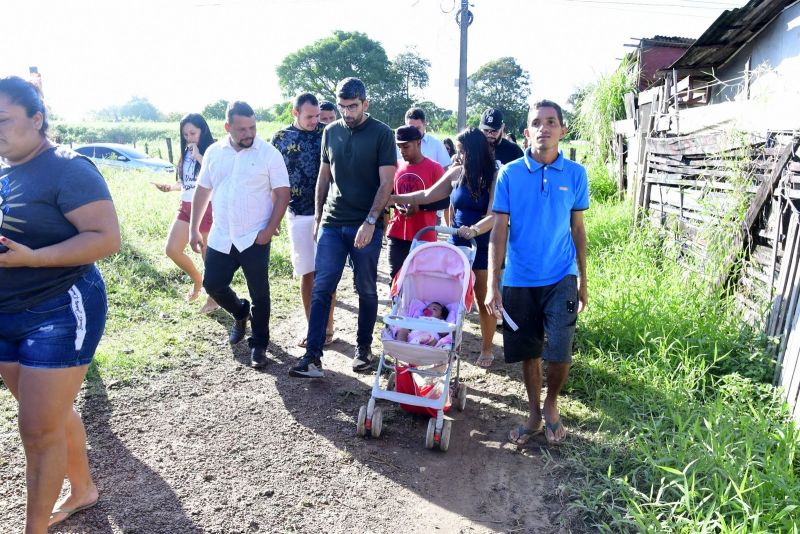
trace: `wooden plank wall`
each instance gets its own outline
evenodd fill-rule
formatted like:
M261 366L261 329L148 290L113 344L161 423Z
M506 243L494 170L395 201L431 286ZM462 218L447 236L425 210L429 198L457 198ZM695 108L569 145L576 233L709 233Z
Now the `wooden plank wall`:
M782 386L796 419L800 424L800 215L800 162L797 155L798 138L791 134L772 134L767 139L748 136L731 137L721 133L664 138L647 138L643 172L637 177L635 201L637 214L668 230L674 241L679 261L715 283L722 283L728 278L710 270L728 270L726 263L719 264L718 250L710 250L705 229L712 225L731 226L731 248L740 247L742 260L735 281L735 296L748 323L775 339L774 351L777 363L775 384ZM724 220L734 213L747 218L746 228Z

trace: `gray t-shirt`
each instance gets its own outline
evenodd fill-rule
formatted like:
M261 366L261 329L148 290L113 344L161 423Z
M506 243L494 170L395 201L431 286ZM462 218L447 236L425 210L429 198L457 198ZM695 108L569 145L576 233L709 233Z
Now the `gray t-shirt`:
M393 131L384 123L368 116L364 122L355 128L349 128L342 118L328 125L323 133L321 156L322 163L330 164L333 178L322 220L323 226L359 226L364 222L373 203L380 184L379 166L397 166L396 149ZM378 217L378 224L382 226L382 217Z
M111 196L103 177L91 161L66 148L56 147L45 151L26 163L11 167L0 167L0 234L31 248L36 249L62 242L78 234L77 230L63 215L96 200L110 200ZM35 268L0 268L0 312L18 312L45 301L69 289L80 276L87 272L91 265L73 267Z

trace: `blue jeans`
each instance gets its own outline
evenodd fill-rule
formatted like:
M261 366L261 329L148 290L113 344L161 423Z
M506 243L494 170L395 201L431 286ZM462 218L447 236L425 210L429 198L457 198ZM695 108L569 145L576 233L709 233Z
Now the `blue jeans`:
M5 363L15 362L28 367L47 368L65 368L90 364L103 333L107 314L107 301L105 284L96 265L92 267L65 292L20 312L0 312L0 362Z
M356 342L358 346L367 346L371 345L378 307L377 284L377 268L383 234L381 227L376 227L370 243L364 248L356 248L354 242L359 226L343 226L339 227L322 227L319 234L316 253L314 282L307 335L307 347L306 354L321 358L332 295L339 284L348 255L352 260L355 278L355 283L359 298L358 324Z

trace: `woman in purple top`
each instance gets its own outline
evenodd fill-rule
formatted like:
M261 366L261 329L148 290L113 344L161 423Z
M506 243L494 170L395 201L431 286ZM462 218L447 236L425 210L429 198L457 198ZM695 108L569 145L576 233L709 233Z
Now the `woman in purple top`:
M474 289L477 303L486 296L488 273L488 233L493 225L494 217L491 211L496 173L494 154L484 134L476 128L468 128L457 135L458 164L451 167L434 186L425 190L401 195L392 195L388 204L429 204L450 196L453 213L453 227L458 229L458 235L451 237L450 242L458 246L468 246L470 238L477 241L476 255L472 267L475 278ZM482 341L481 353L474 363L485 368L490 367L493 361L492 342L496 327L496 319L483 307L479 305L479 313Z
M117 215L103 177L88 159L54 145L46 136L46 110L37 87L17 77L0 78L0 276L0 377L19 405L18 424L26 458L27 499L25 533L45 533L49 527L98 502L98 492L89 472L85 428L73 405L103 332L107 309L105 286L94 262L118 251L121 242ZM66 475L70 491L56 504Z

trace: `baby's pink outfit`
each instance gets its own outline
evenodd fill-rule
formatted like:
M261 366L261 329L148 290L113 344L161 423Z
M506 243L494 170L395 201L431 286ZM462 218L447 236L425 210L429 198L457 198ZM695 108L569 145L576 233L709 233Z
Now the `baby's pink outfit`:
M408 343L441 347L447 344L452 344L452 337L449 333L441 337L440 334L419 330L411 330L408 335ZM413 318L423 317L427 304L418 299L412 299L407 309L406 317ZM392 327L392 332L396 339L398 327ZM435 344L430 342L435 340Z

